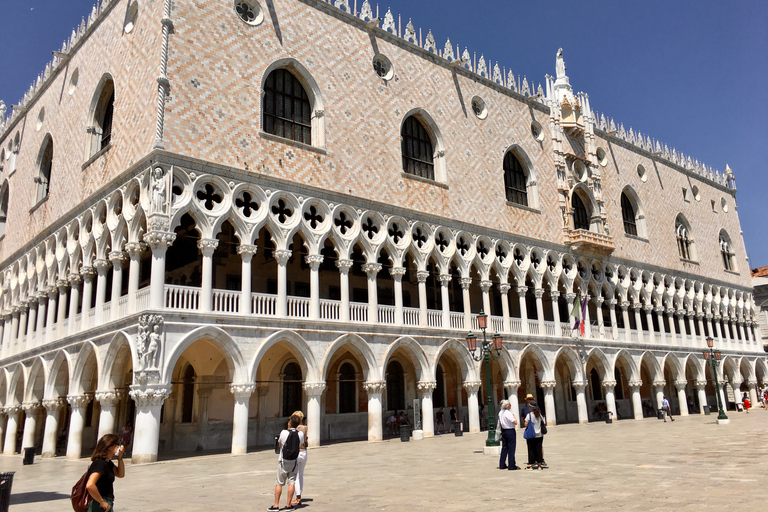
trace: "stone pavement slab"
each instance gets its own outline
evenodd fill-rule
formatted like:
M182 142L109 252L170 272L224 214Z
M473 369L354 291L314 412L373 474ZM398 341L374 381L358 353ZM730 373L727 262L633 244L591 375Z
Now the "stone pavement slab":
M341 511L399 511L411 509L445 511L506 510L528 505L541 510L660 510L695 511L733 509L755 511L768 509L763 492L768 481L768 412L755 408L752 413L730 413L731 425L716 425L716 415L679 417L667 423L654 419L620 421L613 424L563 425L551 428L544 442L544 453L550 469L539 471L499 471L497 458L481 454L486 434L445 435L403 444L398 438L379 443L349 442L310 449L305 475L306 512ZM237 456L225 454L196 456L143 465L127 465L126 479L116 481L116 511L262 511L272 504L276 455L270 449ZM87 468L88 460L36 459L35 465L23 466L20 457L0 457L0 471L15 471L11 512L69 511L69 490ZM517 464L524 464L527 454L522 432L518 432Z

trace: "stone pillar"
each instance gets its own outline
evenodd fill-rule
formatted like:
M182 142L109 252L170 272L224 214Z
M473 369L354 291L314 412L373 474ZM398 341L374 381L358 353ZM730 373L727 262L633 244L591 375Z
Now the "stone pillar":
M742 342L747 339L744 328L744 320L739 318L738 322L738 326L740 337L740 339Z
M53 331L56 319L58 293L58 289L52 286L47 288L48 297L48 301L46 325L46 333L45 340L47 344L53 340ZM12 318L11 331L14 337L16 332L13 323L13 316Z
M67 333L63 332L63 326L67 313L67 296L69 288L69 281L61 279L56 281L56 285L59 294L57 304L58 304L57 311L57 337L60 338L65 337Z
M3 444L5 440L7 421L7 415L5 407L0 407L0 453L2 452Z
M609 312L612 331L612 339L617 341L618 337L618 329L616 313L617 299L609 299L608 301L609 307L608 305Z
M560 337L562 336L561 323L559 308L559 300L560 292L556 290L550 290L551 304L554 322L555 336Z
M529 332L526 297L527 289L529 289L525 286L518 286L517 291L521 315L521 319L522 333L527 335Z
M120 318L118 305L122 292L122 283L123 277L122 273L125 257L123 251L112 251L108 255L113 267L113 274L111 296L110 320L114 320Z
M612 417L614 420L618 420L618 416L616 407L615 396L615 387L618 381L606 379L602 381L602 385L605 397L606 404L606 408L609 413L612 413Z
M696 314L696 317L699 329L701 346L705 346L706 333L703 320L704 314L700 312Z
M251 395L257 386L251 382L247 384L234 384L230 385L230 390L234 396L233 426L231 452L233 456L247 453L248 437L248 429L249 403Z
M66 457L70 460L80 460L82 453L82 440L83 430L85 423L85 416L88 404L93 397L86 395L69 395L67 400L71 407L70 421Z
M631 304L627 301L623 301L620 305L622 311L622 315L624 324L625 334L625 341L631 341L631 329L629 320L629 316L628 309Z
M696 380L695 384L698 396L700 407L700 414L705 414L704 407L708 407L708 405L705 387L706 387L707 381L705 380Z
M762 346L762 337L761 330L757 322L753 322L754 333L754 337L755 341L758 346Z
M22 407L25 413L25 418L22 442L22 449L29 447L35 448L35 440L37 428L37 420L38 414L42 408L41 404L38 401L33 403L24 403Z
M28 301L24 300L19 302L19 325L18 338L26 338L27 332L27 317L29 308Z
M89 314L88 314L91 308L93 293L93 287L94 277L96 274L94 267L88 266L83 266L81 269L81 274L83 277L82 312L81 321L81 331L86 331L91 327ZM42 312L40 312L38 316L39 320Z
M304 258L310 269L310 319L320 319L320 301L319 278L319 268L325 258L321 255L309 255Z
M292 254L292 251L288 250L278 250L274 252L274 256L278 264L277 272L278 288L276 310L276 316L281 317L286 317L288 312L287 309L287 270L286 265Z
M706 315L707 323L707 332L710 337L715 338L715 335L712 322L712 318L713 318L711 313L707 313Z
M321 437L322 415L322 396L327 384L323 382L316 382L314 383L304 383L303 388L307 397L307 423L309 440L308 447L315 447L320 446Z
M685 327L685 323L684 319L685 311L681 309L682 310L675 311L678 319L679 330L681 337L681 346L686 346L687 337Z
M368 296L368 322L372 324L378 323L378 303L377 278L378 272L382 270L382 265L378 263L367 263L363 265L363 271L367 274Z
M149 245L152 252L150 288L150 308L156 310L165 308L165 278L166 256L167 249L172 245L176 238L176 234L174 233L159 231L152 231L144 235L144 241ZM155 447L155 459L157 449Z
M597 296L594 300L596 307L596 313L598 326L599 338L605 339L604 317L602 310L602 305L604 302L604 298L601 296Z
M463 385L467 392L467 401L469 420L469 433L480 433L479 403L478 402L478 391L480 388L481 383L478 381L466 381Z
M436 381L422 381L417 383L417 389L421 398L422 428L424 437L434 437L434 424L433 401L433 392L436 388Z
M31 296L28 303L29 307L29 312L27 322L28 325L27 330L27 348L34 348L36 344L37 333L36 329L37 321L37 313L39 305L37 297ZM2 329L2 324L0 321L0 329ZM0 339L2 339L2 335L0 333Z
M392 267L389 271L393 279L394 287L395 311L395 325L400 326L404 324L403 311L402 279L406 272L406 267Z
M540 386L544 391L545 413L547 425L555 426L557 424L555 403L554 398L554 389L556 386L556 380L549 380L547 381L541 381Z
M653 322L652 313L654 308L653 308L652 304L646 304L644 307L646 315L646 320L648 328L648 339L649 343L656 343Z
M471 308L471 302L469 290L472 280L471 278L466 277L462 277L460 281L462 292L464 319L464 330L468 331L472 331L472 324L471 319L472 315ZM450 324L443 322L443 327L445 328L450 326ZM487 311L486 314L490 314Z
M164 387L142 388L131 386L130 396L136 403L136 416L132 457L133 464L152 462L156 462L158 453L160 422L160 412L164 401L170 394L170 388Z
M18 403L5 408L8 417L5 434L3 454L6 455L14 455L16 452L16 438L18 429L18 425L22 408Z
M209 408L209 400L213 390L213 385L209 382L204 382L197 385L197 415L198 419L197 424L198 429L197 434L197 450L203 450L207 449Z
M128 313L131 314L137 312L137 297L140 279L141 255L147 248L146 244L139 242L134 242L125 244L125 250L129 257L129 273L128 296Z
M11 337L14 343L18 342L19 331L19 327L20 311L19 307L13 307L11 311Z
M512 286L507 283L502 283L498 285L500 290L502 307L503 327L504 332L508 333L511 332L511 327L509 307L508 297L508 293Z
M633 412L635 420L643 420L643 412L642 401L640 393L640 388L642 384L642 381L629 381L628 384L630 388L632 397Z
M237 252L241 257L241 292L239 314L249 315L253 313L251 305L252 289L252 259L257 251L257 246L244 244L237 247Z
M449 293L448 286L452 279L451 274L440 274L439 279L441 287L441 300L442 310L441 327L445 329L450 328L450 314Z
M679 380L674 382L677 391L680 410L680 415L685 416L689 415L686 391L687 381L683 380Z
M674 316L675 312L674 308L668 308L666 311L667 315L669 328L670 332L670 345L676 345L677 343L676 331L675 322Z
M653 385L656 396L656 408L659 409L662 407L662 401L664 394L664 388L666 384L666 381L662 379L653 381Z
M97 438L101 438L103 435L116 433L116 406L123 397L123 393L115 391L97 391L94 396L100 405L100 411L98 433Z
M107 271L109 267L109 261L105 259L98 259L94 261L94 266L97 272L96 291L95 318L95 326L101 325L104 320L103 311L106 298Z
M544 335L545 333L544 314L543 303L542 299L544 292L543 288L535 288L534 292L536 303L539 334L540 335Z
M734 403L739 404L743 403L742 397L742 393L740 389L741 385L743 381L739 379L739 381L735 378L731 380L731 386L734 392ZM725 408L725 401L723 401L724 406Z
M48 458L55 457L57 453L57 444L59 428L59 420L62 408L64 407L64 401L60 398L48 399L42 401L42 405L46 410L46 417L44 431L44 436L42 450L42 458Z
M696 346L696 333L694 319L694 313L689 311L687 315L689 324L690 336L689 340L691 346Z
M483 310L487 315L491 316L491 305L489 291L493 284L493 282L489 280L481 280L480 283L481 290L482 292Z
M75 273L69 273L68 278L70 285L69 316L69 334L74 334L80 329L80 325L76 325L75 320L77 314L78 306L80 303L80 293L82 282L82 275Z
M45 341L43 334L45 323L47 316L47 306L48 298L47 293L38 293L37 296L38 305L37 310L37 323L35 331L35 345L37 346L42 345ZM87 315L83 315L83 319L84 321ZM84 307L82 311L86 311Z
M750 402L753 407L757 407L757 404L759 404L757 393L756 385L757 385L756 381L751 380L747 382L749 391Z
M349 271L353 264L353 260L345 259L339 259L336 263L337 268L339 269L340 277L340 297L341 301L340 312L340 321L349 322L350 305L349 304Z
M364 383L364 388L368 397L368 442L375 442L383 440L382 405L382 394L386 386L386 381L369 381Z
M213 266L212 257L219 243L218 239L201 239L196 243L202 254L202 277L200 301L200 311L205 312L209 312L213 310Z
M633 302L631 306L634 312L636 327L637 338L639 343L644 343L643 331L642 324L641 311L643 304L639 302Z
M520 418L520 411L517 393L521 383L518 379L514 381L505 381L504 386L507 391L508 399L511 405L511 409L514 414L516 419L518 423L518 429L522 424L522 418ZM498 427L498 418L496 418L496 423Z
M666 334L664 324L664 307L656 307L653 311L657 314L657 318L659 326L659 330L660 344L666 344Z
M725 333L725 337L726 343L730 346L732 339L731 341L730 323L730 319L727 315L723 315L723 326Z
M589 423L588 411L587 407L585 394L585 390L587 383L586 381L573 381L572 384L576 391L577 405L578 422L581 424Z
M429 272L425 271L418 271L417 274L419 301L420 314L419 315L419 324L422 328L428 326L428 312L427 305L426 284L426 280L429 276Z

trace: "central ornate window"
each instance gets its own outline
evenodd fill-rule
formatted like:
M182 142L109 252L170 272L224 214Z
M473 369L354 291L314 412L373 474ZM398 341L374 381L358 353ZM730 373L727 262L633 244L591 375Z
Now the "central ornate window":
M679 254L682 259L691 260L695 259L694 254L693 239L691 238L689 229L687 223L679 216L678 216L675 223L675 230L677 243Z
M289 71L285 69L276 69L268 75L265 85L265 92L263 100L263 112L264 132L309 145L312 143L311 136L311 129L312 107L308 96L301 82Z
M401 130L402 148L402 158L403 172L431 180L435 180L434 163L434 151L432 141L428 132L422 123L414 116L410 116L405 121Z
M525 206L528 206L527 182L527 176L520 162L511 152L507 152L504 158L503 166L506 197L507 201Z
M579 195L575 193L572 196L573 219L574 221L574 229L578 229L589 230L590 226L589 214L587 209Z

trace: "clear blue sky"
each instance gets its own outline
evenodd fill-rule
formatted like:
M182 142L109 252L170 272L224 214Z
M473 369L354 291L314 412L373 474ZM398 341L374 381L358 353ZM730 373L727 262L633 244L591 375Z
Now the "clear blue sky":
M425 37L431 27L440 49L448 36L453 43L485 57L537 83L555 72L555 52L562 45L573 89L589 93L592 108L669 145L722 171L728 162L737 178L739 212L751 267L768 265L768 239L764 227L768 218L768 97L768 2L761 0L725 2L711 0L685 1L654 0L634 1L584 0L580 1L454 0L391 0L380 5L381 17L390 6L395 16L402 15L403 28L410 18ZM0 0L0 96L7 104L16 103L74 27L90 12L93 0ZM232 0L218 0L224 7Z

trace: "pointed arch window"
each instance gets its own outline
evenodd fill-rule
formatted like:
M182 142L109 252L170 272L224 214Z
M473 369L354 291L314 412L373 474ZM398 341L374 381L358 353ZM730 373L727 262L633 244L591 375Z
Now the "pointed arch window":
M302 84L289 70L282 68L272 71L267 77L264 88L263 105L263 129L267 133L309 145L312 143L311 132L312 107L308 96Z
M725 233L721 232L719 238L719 243L721 255L725 271L735 271L734 262L733 252L730 243L729 239Z
M302 402L302 385L303 381L301 368L296 362L291 362L285 366L283 373L283 389L282 410L284 418L290 416L294 411L301 410Z
M6 229L7 216L8 212L9 198L9 188L7 182L6 182L1 189L0 196L0 237L4 236Z
M676 220L675 229L677 244L680 257L687 260L693 260L693 242L690 236L687 225L678 217Z
M625 233L629 235L638 236L638 232L636 220L636 213L633 205L626 193L622 193L621 198L621 206L624 229Z
M401 138L402 166L405 173L410 174L431 180L435 180L434 161L434 150L432 141L429 133L420 120L413 116L409 116L403 124L401 131Z
M525 206L528 206L527 183L528 179L524 169L520 162L511 152L507 152L504 158L503 166L506 197L507 201Z
M95 154L107 148L112 143L114 112L115 92L115 88L113 80L107 76L102 80L103 84L97 94L92 114L92 128L88 129L92 133L93 139L91 154Z
M38 162L38 172L33 181L37 184L37 192L36 203L46 198L49 193L54 150L52 137L47 136L44 141Z
M578 194L574 193L572 197L573 218L574 222L574 229L578 230L580 229L589 230L590 224L588 211L581 198Z

